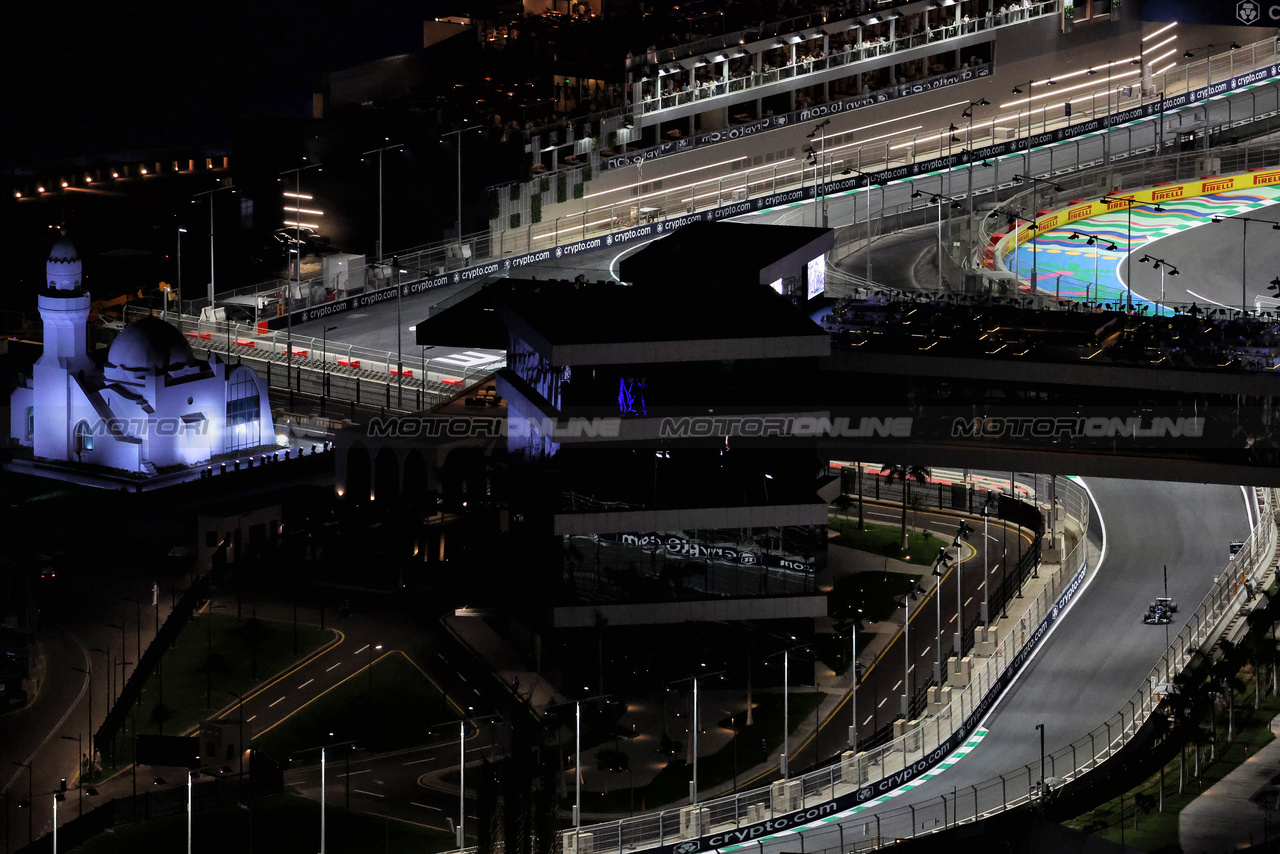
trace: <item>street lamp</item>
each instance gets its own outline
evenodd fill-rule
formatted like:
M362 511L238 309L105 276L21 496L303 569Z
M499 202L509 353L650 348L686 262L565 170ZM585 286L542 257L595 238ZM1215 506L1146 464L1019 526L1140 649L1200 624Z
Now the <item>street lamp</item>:
M957 607L957 628L955 636L955 653L958 663L964 652L963 640L963 563L961 557L962 543L968 540L968 535L974 531L966 522L961 521L952 544L956 551Z
M987 214L989 219L1004 214L1007 218L1007 224L1014 226L1014 238L1013 253L1015 278L1020 277L1020 261L1017 253L1020 237L1022 222L1028 222L1029 226L1032 222L1024 218L1020 209L1014 211L998 208Z
M186 227L179 226L177 230L177 250L176 254L177 262L177 272L176 281L179 297L181 300L182 290L182 270L181 257L182 237L187 231ZM165 312L167 320L168 300L168 289L165 292Z
M940 589L947 570L951 568L951 561L947 553L947 548L943 547L939 551L934 563L931 573L936 579L934 593L936 617L936 648L933 678L938 685L942 685L941 646L941 600Z
M851 635L851 657L850 661L851 677L851 725L849 729L849 747L851 751L857 752L858 739L857 728L858 728L857 701L856 697L859 680L858 676L857 643L856 636L858 628L858 621L856 616L850 627ZM864 609L858 608L856 613L861 615Z
M82 740L82 735L78 734L74 737L64 735L60 737L64 740L75 741L78 746L77 754L79 766L79 772L77 776L77 787L79 791L79 799L78 810L79 816L83 816L83 776L85 769L85 765Z
M378 238L376 252L377 259L381 263L384 248L383 233L383 219L384 215L383 198L383 153L389 151L403 149L404 144L393 144L370 150L362 153L362 158L375 153L378 155ZM384 137L384 141L388 141L390 137Z
M1139 259L1139 263L1146 263L1151 262L1154 269L1159 270L1161 275L1161 283L1160 298L1157 304L1157 314L1164 308L1165 291L1165 278L1166 272L1171 276L1176 276L1180 274L1179 270L1165 259L1158 258L1144 254L1142 258Z
M93 745L93 735L94 731L93 727L94 719L92 709L93 686L92 677L92 668L91 659L86 658L86 668L72 667L72 671L83 673L86 677L88 688L88 729L91 740L91 753Z
M124 621L122 620L121 624L107 623L105 627L112 628L117 628L121 630L122 634L122 653L121 658L122 660L127 651L125 628ZM117 689L122 693L123 684L117 685ZM124 677L124 672L122 668L121 681ZM118 666L121 662L117 662Z
M874 180L871 175L853 167L847 167L845 172L851 174L857 174L865 179L866 200L866 279L869 284L872 280L871 235L871 194L870 187ZM885 181L874 181L882 188L888 183ZM883 191L882 193L882 207L883 205Z
M328 392L327 361L327 332L334 331L339 327L335 326L322 326L322 378L321 401L321 414L323 415L325 411L325 404Z
M984 524L983 543L984 567L984 580L983 584L984 592L981 615L983 626L990 626L989 618L990 614L989 607L989 598L990 582L988 564L988 545L989 540L988 531L988 520L996 499L994 493L989 490L981 510Z
M461 150L461 136L464 132L482 129L477 125L476 127L463 127L450 131L442 133L442 137L452 135L456 136L457 188L456 231L460 252L462 241L462 165Z
M1099 284L1099 259L1102 250L1114 251L1118 249L1117 245L1105 238L1101 238L1097 235L1090 235L1086 241L1086 246L1094 246L1095 273L1093 283L1094 299L1101 300L1098 290ZM1084 236L1074 231L1067 239L1076 240ZM1085 303L1088 304L1089 300L1088 284L1086 283ZM1103 247L1104 243L1109 244Z
M1045 792L1045 732L1043 723L1039 723L1034 726L1039 731L1040 741L1040 781L1039 796L1043 799Z
M1241 279L1242 296L1241 307L1242 313L1247 313L1248 309L1247 294L1246 271L1247 227L1249 223L1257 223L1270 224L1274 230L1280 231L1280 222L1269 220L1238 215L1227 218L1220 215L1215 215L1210 218L1212 223L1221 223L1225 221L1236 221L1241 223L1243 231L1242 236Z
M215 299L214 252L214 235L213 194L223 191L237 192L235 187L228 185L194 194L192 198L192 204L201 196L208 196L209 208L209 247L210 269L207 296L209 307L210 320L213 320L213 314ZM222 182L221 177L217 181Z
M974 109L978 107L989 106L991 102L984 98L981 98L970 102L968 107L961 116L968 119L968 129L966 143L967 165L966 163L967 178L968 218L969 254L972 257L975 244L974 235L974 209L973 176L974 157L973 152L973 131Z
M1132 198L1106 196L1100 202L1109 205L1114 204L1125 204L1127 213L1126 264L1125 278L1126 292L1126 311L1133 312L1131 267L1133 250L1132 231L1132 210L1135 205L1142 206L1150 203L1139 202ZM1157 203L1152 208L1152 212L1163 213L1165 209ZM1223 218L1216 216L1212 218L1212 222L1221 222Z
M910 610L910 603L915 595L914 590L909 594L897 605L905 610L904 625L904 658L903 695L901 701L901 712L904 720L909 717L909 711L911 694L909 686L910 666L909 624L911 615Z
M942 202L949 203L951 210L958 210L961 206L961 202L957 199L946 196L939 193L931 196L929 204L937 206L937 253L938 257L937 270L937 284L939 291L943 289L942 259L943 253L942 226ZM918 190L914 190L911 195L912 199L922 198L924 194Z
M1035 186L1042 183L1051 187L1054 191L1059 193L1063 192L1063 188L1054 182L1027 175L1013 175L1014 184L1026 181L1032 183L1032 209L1033 217L1028 227L1038 232L1032 237L1033 259L1033 267L1031 285L1031 292L1033 297L1038 289L1038 258L1036 241L1039 237L1039 227L1036 221L1037 200L1035 196Z
M314 163L279 172L280 179L292 173L295 180L294 203L295 212L294 231L294 250L297 254L296 271L296 284L300 291L302 282L301 271L302 248L304 244L301 237L302 196L300 188L300 172L313 168L323 171L322 164ZM286 284L285 304L286 316L286 371L291 373L293 352L292 343L292 285ZM303 160L309 159L304 155ZM287 278L292 281L293 276Z
M831 121L828 117L818 124L806 137L811 139L818 134L820 142L818 156L819 166L821 170L825 156L825 127L829 125ZM827 213L825 201L825 181L815 188L815 195L821 189L821 227L827 227ZM815 226L818 225L818 209L815 209Z

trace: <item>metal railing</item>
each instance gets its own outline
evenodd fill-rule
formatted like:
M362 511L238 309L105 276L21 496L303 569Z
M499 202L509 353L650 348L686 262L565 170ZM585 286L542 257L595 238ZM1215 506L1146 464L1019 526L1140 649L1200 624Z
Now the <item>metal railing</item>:
M555 205L544 208L544 222L495 233L488 245L506 255L553 249L569 241L578 241L651 222L672 220L695 211L723 207L765 196L831 183L845 173L887 170L953 153L964 147L979 154L986 145L1051 136L1055 130L1106 118L1161 99L1205 86L1209 82L1210 60L1197 60L1183 67L1171 68L1154 77L1152 89L1144 92L1135 71L1114 75L1110 83L1104 78L1095 88L1071 93L1072 115L1064 116L1061 102L1045 100L1028 106L1017 99L1017 105L973 124L971 137L966 126L963 146L952 143L950 130L906 131L875 142L859 143L857 130L827 136L822 164L816 169L797 159L737 171L672 187L643 193L644 177L629 185L592 194L579 211L557 213ZM1274 37L1219 56L1211 68L1225 76L1269 65L1280 57ZM814 121L828 114L819 106L808 111ZM1126 93L1121 87L1127 80L1133 84ZM1039 147L1055 141L1046 137Z
M1276 530L1272 490L1256 489L1251 492L1259 520L1243 547L1218 576L1206 597L1137 690L1117 713L1083 737L1046 755L1043 770L1038 760L960 791L940 794L936 799L886 812L878 812L845 824L846 844L838 848L806 849L816 853L872 850L886 844L885 839L907 838L979 820L993 814L1029 804L1039 798L1038 780L1054 778L1059 786L1078 779L1106 761L1130 741L1159 706L1175 675L1187 667L1196 651L1207 650L1220 637L1226 625L1249 595L1246 583L1255 581L1269 568L1276 548Z
M681 81L678 73L657 77L659 88L653 97L632 105L639 115L650 115L689 104L741 93L791 80L801 80L805 77L860 62L934 44L940 45L954 38L1021 23L1058 13L1059 0L1045 0L1026 8L1018 8L1018 18L1006 18L996 13L968 20L956 20L949 24L890 39L863 42L855 19L830 24L836 32L858 30L858 40L846 42L819 56L795 60L776 68L766 67L738 77L716 80L705 80L684 90L663 91L660 84L665 80ZM793 45L778 45L773 49L784 49Z
M377 350L282 330L262 333L256 327L222 321L207 321L170 315L168 320L184 334L194 350L214 353L258 366L272 389L306 391L303 385L319 387L322 375L328 388L325 395L336 403L367 403L375 405L394 397L396 409L405 409L405 391L411 394L407 404L421 408L443 402L506 365L505 357L470 367L427 357L426 349L413 344L399 363L395 351ZM126 305L125 320L160 312ZM404 364L404 376L396 375L397 364ZM287 358L291 339L293 358Z
M898 776L910 780L907 770L943 759L935 754L989 698L1003 676L1022 665L1018 653L1060 603L1065 591L1077 589L1087 568L1088 544L1083 532L1088 530L1091 507L1087 494L1075 483L1058 477L1060 504L1072 528L1080 533L1077 544L1042 590L1013 621L995 623L999 640L973 668L968 682L953 686L949 701L938 705L937 710L926 719L909 721L906 733L883 745L842 759L839 763L760 789L701 802L693 807L673 808L562 832L562 844L580 854L602 854L648 848L730 830L802 811L846 797L873 783ZM1047 479L1037 475L1036 494L1047 494ZM690 822L689 809L697 809L697 815Z

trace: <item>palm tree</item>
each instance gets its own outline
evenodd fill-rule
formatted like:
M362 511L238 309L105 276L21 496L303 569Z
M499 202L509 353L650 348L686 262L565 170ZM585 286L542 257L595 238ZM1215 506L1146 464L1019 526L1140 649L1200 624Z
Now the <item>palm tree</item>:
M918 465L888 464L879 473L886 476L888 480L900 480L903 484L902 512L901 523L901 551L907 551L907 509L910 498L910 484L913 479L922 484L927 482L930 475L929 469Z

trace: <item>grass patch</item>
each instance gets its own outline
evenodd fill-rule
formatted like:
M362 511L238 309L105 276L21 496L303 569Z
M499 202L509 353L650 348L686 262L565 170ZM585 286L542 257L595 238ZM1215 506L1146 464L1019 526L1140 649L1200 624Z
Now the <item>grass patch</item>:
M328 742L357 741L361 747L373 752L384 752L427 743L432 739L431 728L458 718L445 699L403 653L393 651L376 660L371 667L362 669L274 727L256 736L251 745L267 750L280 759L301 749Z
M909 528L907 534L908 547L905 551L901 549L901 527L895 526L866 523L863 530L858 530L856 519L841 517L829 517L828 526L839 534L830 541L838 545L904 561L908 561L924 566L930 566L942 547L949 545L950 541Z
M267 851L273 854L315 854L319 849L319 804L296 796L280 795L261 798L252 805L251 811L234 805L197 813L193 818L193 839L197 851ZM455 848L453 836L446 830L376 816L350 813L331 806L327 813L326 848L335 851L354 851L387 850L409 854L435 854ZM130 854L141 851L186 851L186 816L180 815L132 825L123 825L107 831L71 851L75 854Z
M737 734L716 753L699 757L699 786L701 790L734 780L736 771L741 786L748 781L748 772L782 744L783 696L779 693L755 695L752 727L744 726L744 713L736 715ZM632 809L653 808L687 799L691 769L684 759L683 746L678 757L669 762L649 784L630 789L628 772L618 772L612 776L618 785L607 792L582 792L584 811L626 812ZM794 730L811 717L825 695L816 692L792 693L789 702L790 731ZM730 719L719 720L717 725L730 728ZM794 737L791 744L793 749L800 746ZM629 746L623 745L624 752L630 751ZM762 739L767 749L761 751ZM643 761L633 756L631 762Z
M1219 745L1217 758L1210 762L1202 758L1200 775L1194 778L1194 746L1188 749L1184 765L1185 780L1183 793L1178 793L1179 761L1177 755L1163 768L1163 812L1158 809L1161 793L1161 776L1158 772L1123 794L1062 824L1118 844L1123 839L1124 844L1141 851L1179 850L1179 814L1187 805L1272 740L1269 723L1280 711L1280 698L1264 695L1258 711L1253 710L1252 674L1245 668L1246 689L1236 695L1236 741ZM1226 711L1219 712L1219 726L1225 732ZM1208 745L1201 745L1202 757L1208 757ZM1121 830L1121 798L1123 798L1123 834Z
M862 620L886 621L898 611L898 602L915 588L921 576L892 572L866 571L836 579L828 599L830 616L839 619L850 619L860 608L863 613Z
M163 654L158 672L146 681L132 720L117 737L116 764L125 765L131 756L129 745L134 726L138 733L178 735L194 730L200 722L267 679L331 641L334 631L298 624L296 656L294 644L294 625L206 612L197 615L181 631L175 644ZM103 758L106 765L111 765L110 749Z

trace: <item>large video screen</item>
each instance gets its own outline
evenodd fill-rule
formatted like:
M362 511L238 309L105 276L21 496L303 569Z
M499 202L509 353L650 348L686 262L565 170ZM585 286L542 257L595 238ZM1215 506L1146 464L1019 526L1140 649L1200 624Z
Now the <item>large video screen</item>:
M811 299L824 293L826 272L825 255L820 255L807 263L807 299Z

